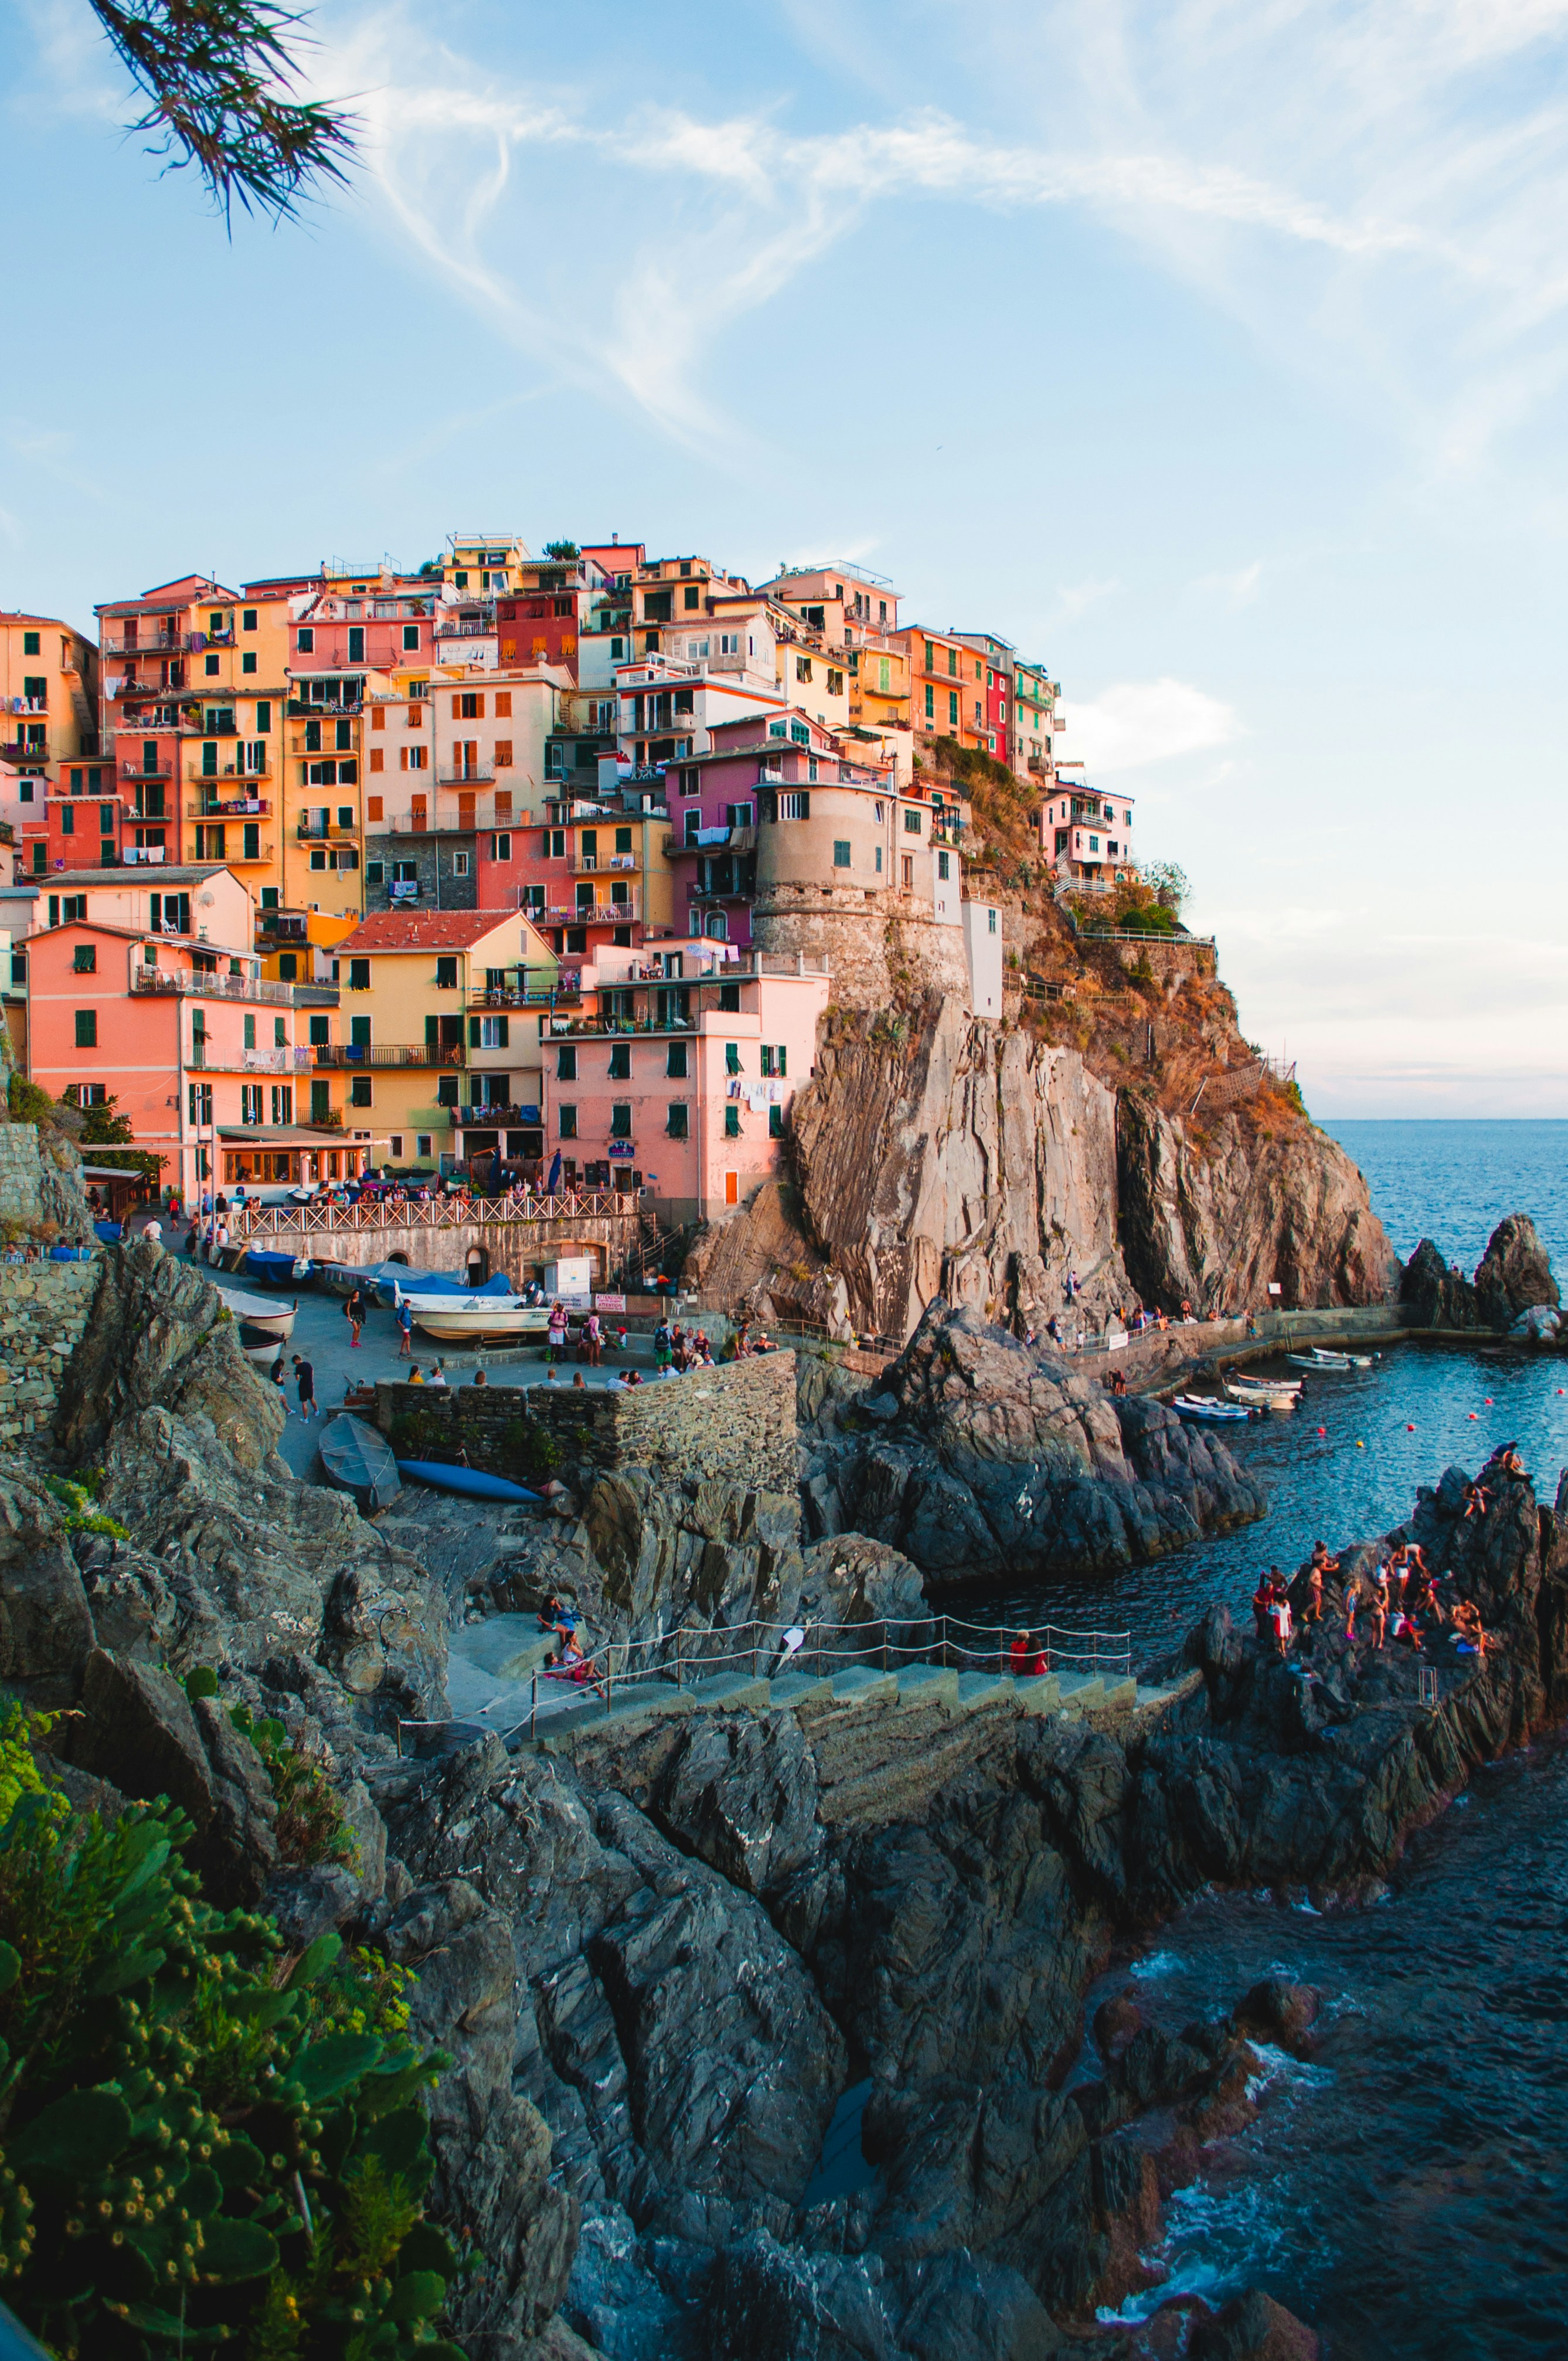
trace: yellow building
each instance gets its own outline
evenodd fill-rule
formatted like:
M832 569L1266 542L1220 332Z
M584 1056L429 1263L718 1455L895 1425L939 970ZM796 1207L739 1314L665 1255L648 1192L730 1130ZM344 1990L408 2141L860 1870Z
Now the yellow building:
M531 553L521 535L505 532L492 534L461 533L449 536L449 548L441 564L443 581L466 599L494 598L520 588L522 569L532 564Z
M543 1147L540 1117L540 1017L557 990L557 961L541 935L521 912L491 910L393 910L374 914L345 938L336 952L342 1011L324 1025L317 1053L312 1103L332 1104L332 1085L345 1082L345 1122L371 1127L377 1162L423 1170L496 1156L510 1163L538 1159Z
M215 601L201 610L203 645L189 657L188 700L183 711L177 796L183 807L181 842L196 862L222 862L244 880L260 909L277 910L285 879L280 790L288 682L290 606L284 586L247 586L240 597Z
M95 752L98 741L98 651L90 641L60 620L28 613L0 611L0 818L10 822L18 845L22 819L43 820L49 777L58 777L58 764Z

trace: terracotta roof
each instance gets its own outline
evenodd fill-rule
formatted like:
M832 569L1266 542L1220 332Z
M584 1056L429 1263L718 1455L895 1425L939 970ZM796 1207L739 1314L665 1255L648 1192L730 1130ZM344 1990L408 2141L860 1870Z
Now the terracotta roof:
M62 885L90 885L122 890L127 884L155 886L172 882L184 884L198 883L226 872L224 863L175 865L126 863L107 870L101 868L50 873L38 882L51 892Z
M77 638L86 639L91 646L90 634L85 633L59 617L42 615L18 610L0 610L0 625L31 627L40 626L63 630Z
M513 907L459 911L390 911L370 915L355 932L332 948L338 958L356 952L425 950L461 950L469 948L509 920L521 920L528 932L525 915Z

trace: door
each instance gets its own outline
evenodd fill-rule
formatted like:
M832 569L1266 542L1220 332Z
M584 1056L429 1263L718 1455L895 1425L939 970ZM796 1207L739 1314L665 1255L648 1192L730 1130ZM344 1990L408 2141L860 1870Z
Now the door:
M727 1170L724 1175L725 1190L725 1202L727 1206L737 1206L739 1202L739 1173L733 1170Z

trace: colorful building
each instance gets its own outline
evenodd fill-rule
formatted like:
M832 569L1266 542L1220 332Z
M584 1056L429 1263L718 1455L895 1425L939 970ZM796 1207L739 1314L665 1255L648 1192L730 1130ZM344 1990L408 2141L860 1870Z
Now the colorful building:
M426 1170L499 1158L505 1163L536 1162L543 1148L539 1087L541 1016L560 994L557 962L543 939L518 910L399 910L370 916L338 946L337 965L345 1035L322 1042L323 1076L335 1066L348 1074L351 1111L372 1130L378 1162Z
M1010 761L1018 777L1036 780L1047 786L1054 777L1053 740L1058 725L1054 708L1060 690L1044 665L1019 659L1015 662L1013 730L1010 744Z
M268 982L252 945L253 907L248 888L226 868L171 864L161 868L66 873L49 880L42 917L26 946L28 1058L30 1077L57 1098L70 1094L83 1106L115 1096L140 1147L165 1157L163 1182L189 1198L207 1180L268 1182L335 1177L362 1168L369 1141L302 1126L299 1100L311 1069L300 1017L336 1006L335 988Z
M13 844L20 851L27 823L39 834L52 779L60 766L96 757L99 741L98 654L93 642L60 620L29 613L0 611L0 819L11 828Z
M1040 813L1041 845L1060 882L1092 890L1137 877L1133 841L1134 800L1131 796L1104 795L1082 784L1070 785L1058 779L1055 781Z
M543 1020L543 1148L566 1186L641 1188L658 1218L674 1225L717 1217L742 1203L781 1166L793 1093L812 1071L817 1025L831 988L826 967L685 938L638 951L608 950L583 971L580 1008L557 1008Z

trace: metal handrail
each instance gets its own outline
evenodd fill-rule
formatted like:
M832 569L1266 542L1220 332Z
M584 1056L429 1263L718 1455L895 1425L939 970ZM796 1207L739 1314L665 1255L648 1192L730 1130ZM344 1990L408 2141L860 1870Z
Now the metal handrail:
M267 1235L284 1237L291 1234L346 1234L389 1229L456 1227L479 1223L531 1222L591 1216L630 1216L638 1213L641 1200L635 1192L607 1190L534 1192L482 1201L446 1198L406 1202L389 1213L385 1202L341 1206L327 1204L245 1205L233 1211L228 1219L235 1242Z

